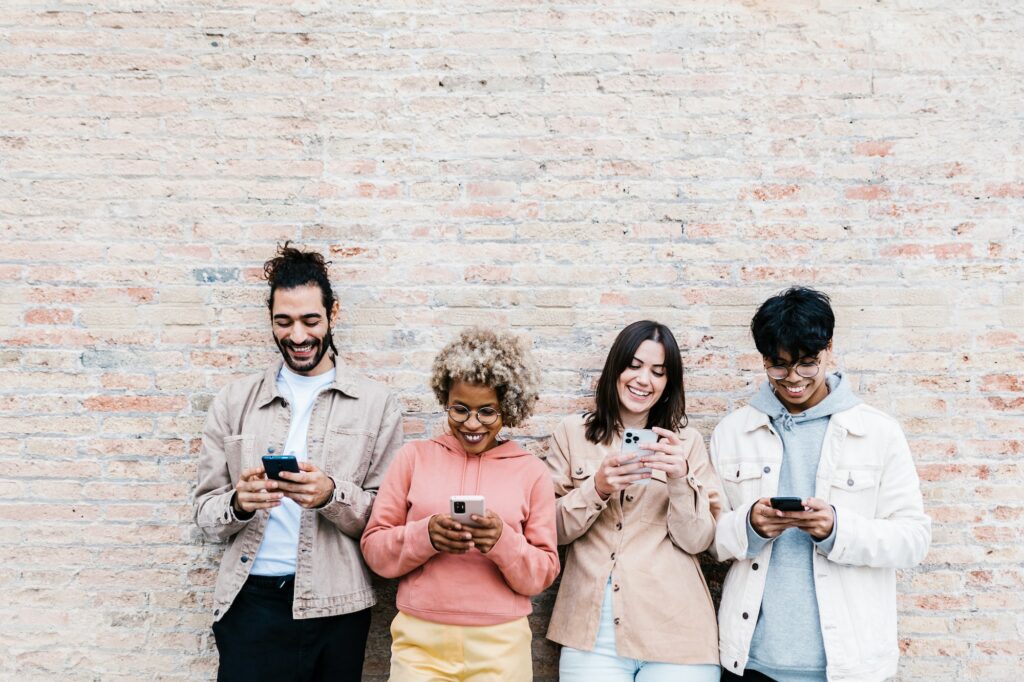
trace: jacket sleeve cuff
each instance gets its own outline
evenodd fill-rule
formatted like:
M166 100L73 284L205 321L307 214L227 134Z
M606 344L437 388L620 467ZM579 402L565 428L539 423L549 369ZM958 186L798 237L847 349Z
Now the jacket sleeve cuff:
M241 528L256 516L255 512L247 513L243 512L240 517L233 504L236 493L235 489L222 496L221 509L218 518L220 524L224 526Z
M678 478L670 478L666 481L669 488L680 488L686 491L692 491L695 498L699 497L704 488L700 480L691 474Z
M327 510L333 507L350 507L356 498L354 494L356 490L362 492L362 489L357 487L353 482L342 480L340 481L331 477L334 484L334 491L325 504L318 508L318 510Z
M585 502L587 507L597 511L601 511L607 507L611 496L607 499L603 499L596 489L596 481L594 476L590 476L579 489L583 502Z
M745 516L746 520L745 524L746 528L747 545L746 558L750 559L758 556L763 549L774 540L773 539L762 536L753 528L750 518L753 506L751 506L748 510Z
M832 551L836 541L838 525L838 515L833 505L833 527L829 536L819 541L815 541L817 551L827 557Z

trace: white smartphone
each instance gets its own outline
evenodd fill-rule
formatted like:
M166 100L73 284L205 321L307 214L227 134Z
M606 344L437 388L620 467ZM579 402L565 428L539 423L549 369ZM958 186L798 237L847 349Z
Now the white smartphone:
M658 441L658 436L653 430L647 429L624 429L621 452L635 455L621 464L626 464L636 461L644 451L638 446L642 443L654 443ZM651 473L651 468L645 467L638 470L633 473ZM646 484L650 479L641 479L635 483L642 484Z
M471 519L471 515L485 516L485 500L484 496L476 495L453 495L450 499L450 514L453 519L464 525L476 527L480 525Z

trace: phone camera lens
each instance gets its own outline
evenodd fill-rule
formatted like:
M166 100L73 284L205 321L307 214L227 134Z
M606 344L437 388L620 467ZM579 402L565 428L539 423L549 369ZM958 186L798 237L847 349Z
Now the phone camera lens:
M465 513L466 509L465 502L461 501L454 502L454 509L456 513Z

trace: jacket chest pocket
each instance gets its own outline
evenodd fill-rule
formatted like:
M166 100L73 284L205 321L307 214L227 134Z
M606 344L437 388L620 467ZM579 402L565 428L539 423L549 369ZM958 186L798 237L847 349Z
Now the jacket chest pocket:
M766 463L751 461L733 461L721 463L719 474L723 485L723 489L729 501L730 507L736 508L746 503L763 496L764 477L771 471L771 465Z
M877 497L878 471L874 469L858 468L841 468L834 471L829 488L829 503L839 509L852 511L866 518L875 518Z
M587 480L595 475L599 463L590 461L580 458L571 462L569 474L573 488L580 488Z
M223 440L224 454L231 480L233 484L239 481L242 471L263 464L256 461L254 449L255 438L251 435L242 435L226 436Z
M363 430L343 428L335 428L329 434L328 442L324 444L323 463L323 469L328 475L361 485L369 467L376 434Z

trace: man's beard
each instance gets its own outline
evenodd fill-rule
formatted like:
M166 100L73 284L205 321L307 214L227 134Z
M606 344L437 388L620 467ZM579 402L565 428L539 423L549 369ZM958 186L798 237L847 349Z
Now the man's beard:
M332 330L328 329L325 338L311 338L310 341L316 349L315 354L308 360L296 361L289 352L288 348L294 348L294 344L289 340L279 341L275 335L274 339L276 344L283 357L284 361L293 372L300 373L308 372L317 367L329 348L330 344L324 341L330 338Z

